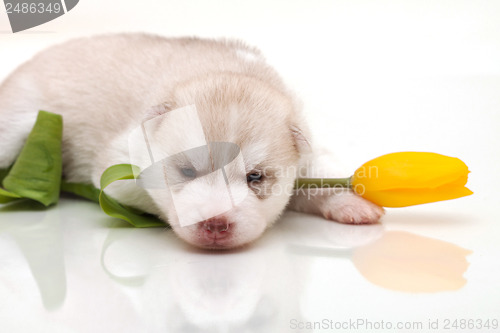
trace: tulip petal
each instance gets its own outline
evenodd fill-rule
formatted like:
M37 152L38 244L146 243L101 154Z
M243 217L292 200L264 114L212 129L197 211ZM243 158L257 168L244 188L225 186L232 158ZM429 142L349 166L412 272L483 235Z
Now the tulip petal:
M400 152L384 155L376 158L364 164L357 169L352 179L352 185L363 184L365 191L387 190L397 188L437 188L465 177L465 183L469 172L467 165L459 159L435 153L421 152Z
M459 187L446 185L432 189L397 189L378 191L367 191L361 195L362 197L378 205L385 207L403 207L453 199L459 198L473 194L472 191L465 187Z

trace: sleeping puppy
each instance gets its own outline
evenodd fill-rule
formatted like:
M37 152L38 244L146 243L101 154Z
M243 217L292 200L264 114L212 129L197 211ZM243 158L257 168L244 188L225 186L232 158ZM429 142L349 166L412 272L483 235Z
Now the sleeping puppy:
M299 104L274 70L268 65L257 50L235 41L220 41L191 38L171 39L142 34L119 34L72 40L41 52L10 75L0 87L0 168L8 167L15 161L35 121L39 109L63 115L64 123L63 146L63 174L69 182L91 183L98 188L100 176L106 168L114 164L144 161L144 155L152 159L139 166L158 165L155 183L164 183L166 187L160 188L131 181L112 184L108 193L122 203L156 215L170 224L177 235L193 245L205 248L223 249L241 246L258 238L280 215L287 205L292 210L320 215L342 223L374 223L383 215L383 209L348 191L318 190L314 192L292 190L296 177L319 177L346 176L332 173L333 165L328 165L312 149ZM148 148L138 158L130 139L136 129L142 129ZM317 170L330 170L329 174Z

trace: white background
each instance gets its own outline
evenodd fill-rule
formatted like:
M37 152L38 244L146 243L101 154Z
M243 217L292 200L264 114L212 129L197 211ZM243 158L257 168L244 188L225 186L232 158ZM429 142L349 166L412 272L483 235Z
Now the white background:
M470 168L469 186L476 194L459 200L401 209L389 209L381 225L370 228L345 226L297 214L288 214L261 240L246 250L222 255L195 251L181 243L167 231L111 228L112 222L94 204L66 198L51 212L0 213L0 331L102 332L120 328L120 332L195 331L193 326L203 331L226 332L247 327L247 331L299 331L290 328L289 320L316 321L325 318L340 320L363 318L390 321L427 321L431 319L500 319L500 216L498 209L500 126L500 1L104 1L84 0L63 17L27 31L12 35L6 14L0 12L0 78L4 78L18 65L44 47L77 36L111 32L142 31L164 35L238 38L258 47L304 102L304 108L316 141L338 154L349 171L377 155L407 150L436 152L461 158ZM473 251L468 257L467 284L459 290L430 293L411 293L382 288L364 279L347 258L332 258L327 254L297 255L287 250L291 244L312 244L316 247L350 249L382 231L403 231L448 242ZM38 249L22 250L22 244L43 244L43 234L60 235L54 242L64 267L41 264L39 270L33 268L41 259L26 260L26 253L38 253ZM108 260L117 271L132 275L145 274L146 283L131 286L104 272L99 260L108 237L116 239ZM63 273L66 283L56 286L39 281L59 279ZM17 231L10 229L14 220L19 222ZM48 296L56 305L46 306Z

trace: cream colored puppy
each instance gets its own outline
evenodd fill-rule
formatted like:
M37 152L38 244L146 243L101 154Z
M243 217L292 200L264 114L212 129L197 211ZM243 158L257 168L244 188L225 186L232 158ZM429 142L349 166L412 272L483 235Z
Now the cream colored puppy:
M157 119L168 112L190 106L195 107L207 143L231 143L238 147L244 162L243 170L244 184L236 182L242 178L228 169L224 175L225 183L235 183L234 190L246 193L243 199L233 203L232 208L224 211L220 186L215 186L209 171L223 170L213 166L225 159L223 151L217 159L211 150L205 163L200 155L185 153L186 140L181 139L182 135L189 137L191 124L167 118L154 126L147 138L161 148L177 149L177 157L169 160L166 184L176 182L175 188L157 189L130 182L114 185L109 193L121 202L157 215L172 226L177 235L193 245L206 248L230 248L240 246L256 239L278 218L288 204L292 210L322 215L326 218L345 223L374 223L382 216L383 209L347 191L338 194L329 189L315 193L293 191L293 183L300 169L303 176L335 176L316 171L325 168L325 163L312 152L299 105L278 75L265 61L258 51L239 42L206 40L192 38L170 39L144 34L119 34L72 40L45 50L17 69L0 87L0 169L13 163L34 123L38 110L45 110L64 115L63 172L67 181L91 183L98 187L101 173L111 165L131 162L129 148L129 134L150 119ZM184 215L195 210L203 217L182 227L180 221Z

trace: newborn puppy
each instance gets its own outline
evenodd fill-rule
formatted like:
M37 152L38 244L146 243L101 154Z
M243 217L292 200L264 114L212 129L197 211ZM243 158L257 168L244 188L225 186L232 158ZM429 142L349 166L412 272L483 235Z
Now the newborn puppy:
M131 162L129 140L131 132L153 119L159 119L147 134L148 141L165 157L177 152L163 167L167 189L151 188L132 181L111 184L108 193L122 203L156 215L170 224L177 235L191 244L206 248L233 248L255 240L278 218L288 204L290 209L315 214L343 223L374 223L383 215L383 209L345 190L340 194L327 189L312 194L305 191L293 191L294 181L300 170L302 176L336 176L332 174L319 174L309 167L325 168L324 163L311 150L308 132L301 114L300 106L277 74L265 61L258 51L239 42L207 40L192 38L170 39L144 34L121 34L78 39L49 48L18 68L0 87L0 168L6 168L15 161L35 121L39 109L63 115L64 122L63 147L63 174L69 182L91 183L98 188L101 174L110 165ZM232 209L225 210L221 194L224 190L206 170L216 171L211 143L231 143L236 145L242 158L243 182L237 170L225 170L224 177L226 185L232 182L232 190L246 195L236 203L231 196ZM163 116L189 106L195 109L208 149L208 161L202 162L184 152L194 147L189 145L191 123ZM196 211L199 218L181 226L182 218L191 211ZM179 178L174 189L172 178Z

